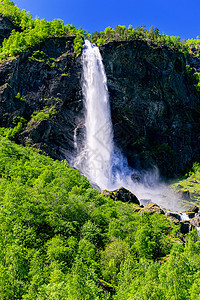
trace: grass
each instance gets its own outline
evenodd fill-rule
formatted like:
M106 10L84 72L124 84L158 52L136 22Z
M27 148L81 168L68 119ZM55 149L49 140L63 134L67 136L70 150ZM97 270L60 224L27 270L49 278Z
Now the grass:
M193 166L192 170L187 174L186 174L185 178L177 180L176 182L170 185L170 188L174 190L176 192L184 192L188 191L190 195L190 199L192 200L182 200L183 204L190 204L190 206L195 205L200 207L200 165L199 163L195 163Z

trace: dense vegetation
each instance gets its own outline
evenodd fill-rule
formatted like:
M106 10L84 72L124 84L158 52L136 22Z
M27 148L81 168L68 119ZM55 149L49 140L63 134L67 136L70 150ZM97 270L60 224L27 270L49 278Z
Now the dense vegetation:
M190 233L184 243L180 234L178 225L172 225L164 215L135 212L135 206L106 198L91 187L90 183L78 171L69 167L66 161L60 162L39 154L34 149L17 145L8 139L8 129L1 128L0 149L0 293L1 299L90 299L196 299L200 292L200 243L195 230Z
M81 29L77 29L72 25L65 25L62 21L58 19L54 19L53 21L49 22L44 19L40 20L37 18L33 19L31 15L24 10L21 10L15 6L13 1L8 0L2 0L0 3L0 13L4 16L8 17L13 23L16 27L16 31L14 29L8 39L4 39L2 46L0 49L0 59L3 60L9 57L16 56L23 53L29 49L51 37L74 36L74 48L77 54L80 54L84 41L84 37L86 34L85 30Z
M131 25L127 28L124 26L119 25L114 29L110 27L107 27L104 32L94 32L91 37L92 42L96 43L98 45L102 45L110 41L114 41L116 40L118 41L125 40L142 39L147 41L148 43L152 43L162 47L167 46L175 50L186 51L188 49L186 45L181 41L179 37L173 36L169 36L164 34L160 34L159 29L156 27L155 29L152 25L148 31L145 27L146 26L142 26L135 29Z

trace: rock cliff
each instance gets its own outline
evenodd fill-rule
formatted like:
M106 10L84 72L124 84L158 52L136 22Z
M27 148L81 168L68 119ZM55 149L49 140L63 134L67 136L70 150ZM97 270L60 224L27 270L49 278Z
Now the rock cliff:
M136 40L128 42L112 42L102 47L101 50L108 80L108 86L110 95L115 141L128 158L130 164L134 167L147 167L156 163L163 174L167 176L177 174L185 169L190 162L198 156L200 143L199 132L199 100L193 88L188 81L186 73L186 62L183 54L168 49L148 45L145 41Z
M28 121L27 128L16 138L22 143L26 145L28 143L44 150L53 158L62 159L70 157L73 149L73 134L76 124L81 124L83 121L83 110L81 90L81 59L76 57L73 47L73 38L51 38L36 48L21 56L6 62L0 65L0 126L13 127L13 119L16 117L23 117ZM37 115L34 120L31 116L33 113L37 114L42 111L42 115Z
M199 124L200 117L199 100L192 85L188 80L186 74L186 62L182 53L148 44L140 39L128 42L111 42L100 48L108 80L108 86L110 98L115 142L127 157L131 166L138 168L148 167L157 164L163 175L171 176L183 171L199 154L200 145ZM73 47L73 37L65 37L61 38L51 38L23 55L7 61L0 65L0 126L13 127L17 116L27 119L26 126L22 132L15 137L17 141L24 144L31 144L43 150L53 158L70 160L76 153L74 146L74 134L75 130L78 141L82 142L84 134L84 111L81 87L81 58L76 56Z

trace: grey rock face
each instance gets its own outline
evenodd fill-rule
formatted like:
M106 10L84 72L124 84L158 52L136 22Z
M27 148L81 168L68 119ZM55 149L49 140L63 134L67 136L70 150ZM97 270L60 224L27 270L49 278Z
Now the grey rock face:
M29 123L25 130L21 134L17 139L22 143L30 142L35 146L45 150L48 154L54 158L60 159L69 158L72 154L74 150L74 130L79 125L79 133L81 133L83 121L83 107L81 87L81 59L76 57L73 47L73 37L66 38L51 38L37 47L17 58L3 63L0 67L0 126L13 127L13 118L17 116L24 117L27 121L31 121L31 114L47 110L52 108L53 112L48 119ZM34 51L42 51L48 56L44 59L32 59ZM25 101L15 98L18 93L25 99Z
M108 85L111 103L115 142L123 151L128 158L130 164L134 167L148 167L152 165L157 164L163 175L169 176L184 170L188 163L193 159L199 155L200 140L198 98L195 94L193 87L189 85L185 70L186 63L183 53L172 51L167 48L163 48L150 46L144 41L135 40L127 42L112 42L102 47L101 50L108 80Z

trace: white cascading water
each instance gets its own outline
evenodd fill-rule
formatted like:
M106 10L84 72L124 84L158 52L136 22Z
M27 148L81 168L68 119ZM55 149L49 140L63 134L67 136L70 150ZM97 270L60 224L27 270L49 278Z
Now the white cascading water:
M114 145L113 138L113 133L107 84L107 80L99 48L87 41L86 40L82 56L83 75L82 82L82 88L86 112L85 126L86 128L86 136L83 150L79 152L72 166L80 169L84 175L88 178L90 182L98 186L101 190L106 189L112 190L123 186L131 191L140 199L151 200L166 208L173 209L179 209L176 197L167 189L165 185L160 182L158 170L156 168L150 172L140 172L133 170L129 167L126 159ZM75 137L75 143L77 149L77 141ZM140 180L132 180L137 177Z
M86 130L86 137L84 149L77 157L75 165L80 168L83 174L87 176L89 180L96 184L103 189L110 187L111 171L111 157L113 150L113 143L112 124L110 114L110 107L107 86L107 80L101 56L98 47L92 45L89 41L85 41L85 45L82 57L83 72L82 87L86 112L86 118L85 122Z

